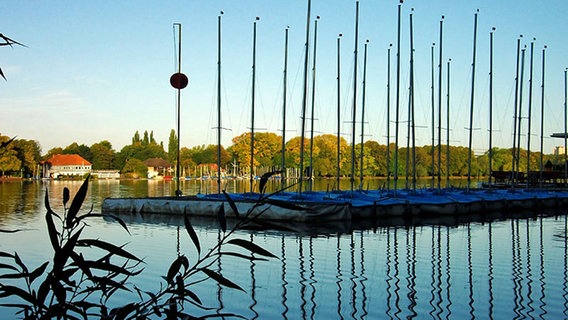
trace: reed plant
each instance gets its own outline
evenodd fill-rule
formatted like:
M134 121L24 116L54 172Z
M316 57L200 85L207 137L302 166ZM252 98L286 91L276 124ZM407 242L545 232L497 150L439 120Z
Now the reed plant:
M218 222L223 234L218 243L208 250L202 250L199 237L191 223L191 212L184 212L184 227L193 246L188 254L180 253L170 264L166 275L156 281L160 282L159 290L149 291L133 284L133 279L141 274L144 268L144 260L129 252L125 245L117 245L98 238L92 238L85 236L89 220L103 217L113 219L128 233L127 224L116 215L95 213L92 207L86 212L81 210L87 194L89 177L88 176L72 199L68 187L63 190L63 215L52 210L47 190L45 197L47 235L53 251L52 259L32 268L16 253L0 251L0 305L15 310L15 316L24 319L85 319L89 318L112 319L152 319L159 318L174 319L213 318L244 318L240 315L232 313L220 313L206 305L194 289L199 284L210 281L212 285L220 285L237 290L244 291L240 286L211 267L224 255L250 260L265 260L276 257L268 251L248 240L240 239L234 236L235 231L246 226L253 218L252 209L241 216L231 197L225 193L226 201L236 214L237 222L228 231L223 202L217 213ZM130 294L134 298L124 305L117 305L115 297L122 294ZM243 249L250 254L243 254Z

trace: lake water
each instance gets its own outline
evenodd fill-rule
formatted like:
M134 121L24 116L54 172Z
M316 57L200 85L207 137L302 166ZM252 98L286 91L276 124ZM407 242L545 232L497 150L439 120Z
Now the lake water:
M357 225L347 223L333 226L289 226L288 230L240 230L233 237L251 240L279 258L253 262L228 256L222 258L212 267L243 288L245 292L221 287L211 280L201 284L194 290L216 312L235 312L249 319L374 319L425 318L464 319L469 318L492 319L534 318L559 319L568 317L568 221L565 212L539 213L510 213L506 216L516 217L491 221L471 221L466 218L446 220L417 221L406 225L393 221L379 221ZM21 229L16 233L0 233L0 250L18 253L29 267L36 267L50 258L51 250L44 222L45 209L43 203L46 190L56 212L62 212L61 197L63 187L70 187L72 196L80 186L80 181L55 181L51 182L18 182L0 183L0 229L7 230ZM126 221L131 234L126 233L116 222L102 218L89 221L88 234L119 245L124 244L129 251L145 259L145 270L133 281L145 290L155 290L180 251L195 258L195 251L179 217L146 215L143 220L140 216L120 216ZM170 195L175 189L175 182L155 181L94 181L90 183L85 209L93 205L95 211L99 211L102 200L106 197ZM204 250L215 244L222 235L215 220L191 218ZM215 182L186 181L181 184L184 194L216 189ZM14 319L13 311L0 308L0 319ZM242 191L247 188L236 181L231 189ZM133 296L123 295L119 303L129 301Z

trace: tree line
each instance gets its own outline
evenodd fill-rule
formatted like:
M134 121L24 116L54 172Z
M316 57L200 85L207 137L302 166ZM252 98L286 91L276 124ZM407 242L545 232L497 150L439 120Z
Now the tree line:
M122 173L142 171L147 168L142 162L151 158L166 159L174 168L177 161L177 137L174 130L171 130L166 151L163 143L155 140L152 132L144 131L142 136L137 130L133 136L131 144L125 146L119 151L114 150L111 143L107 140L100 141L89 146L75 142L65 147L52 148L45 154L41 156L41 147L38 141L12 138L0 134L0 176L10 175L32 177L38 169L38 164L56 154L78 154L92 164L93 170L118 170ZM415 168L417 177L426 177L439 172L444 176L467 176L470 149L462 146L449 146L449 166L445 144L436 146L426 145L415 148L414 152L404 147L398 148L398 176L412 175L412 168ZM394 154L396 146L392 143L388 146L371 140L364 142L362 158L360 144L355 145L355 159L351 159L351 147L344 138L340 138L339 145L340 155L339 160L340 176L350 176L353 162L357 177L362 164L364 177L384 177L389 173L394 174ZM294 137L285 143L284 154L282 150L282 136L269 132L255 133L254 139L255 143L253 162L254 174L260 175L264 172L278 170L282 167L283 153L285 168L299 168L301 143L301 137ZM337 136L323 133L312 140L305 138L304 143L304 168L313 168L312 173L317 177L329 177L337 175ZM250 147L251 133L247 132L232 138L232 145L226 148L221 146L221 166L228 174L241 175L250 173L251 153ZM217 144L180 148L179 158L181 171L186 175L194 176L203 173L203 166L207 169L216 168L217 160ZM513 149L493 148L492 170L510 171L513 163ZM472 155L471 171L472 175L488 176L489 172L489 152L479 155ZM527 161L527 150L521 150L519 171L526 171L530 160L530 170L539 170L541 163L541 156L539 152L531 152ZM563 165L565 155L542 154L543 163L549 162L554 165ZM388 153L390 170L387 170L387 149ZM441 149L441 163L438 163L438 153Z

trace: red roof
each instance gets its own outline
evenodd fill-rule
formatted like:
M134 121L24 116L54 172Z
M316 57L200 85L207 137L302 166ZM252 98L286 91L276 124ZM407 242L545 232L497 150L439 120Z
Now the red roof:
M46 161L49 163L53 166L80 165L91 165L91 163L86 160L82 157L76 154L58 154L54 155L49 159Z

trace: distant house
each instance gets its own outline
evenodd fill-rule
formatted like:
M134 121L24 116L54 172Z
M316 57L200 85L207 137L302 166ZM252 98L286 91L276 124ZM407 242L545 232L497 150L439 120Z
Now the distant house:
M82 176L91 173L92 168L92 164L86 160L82 157L76 154L59 154L51 156L51 158L43 162L43 178L54 178L65 177Z
M143 162L147 167L148 168L148 172L147 176L150 180L151 179L159 177L163 177L168 176L168 174L171 170L171 164L167 161L161 158L151 158L144 161Z

